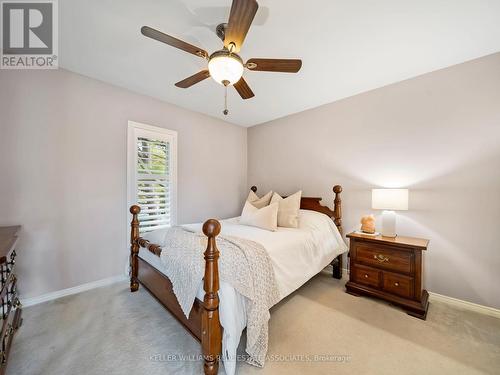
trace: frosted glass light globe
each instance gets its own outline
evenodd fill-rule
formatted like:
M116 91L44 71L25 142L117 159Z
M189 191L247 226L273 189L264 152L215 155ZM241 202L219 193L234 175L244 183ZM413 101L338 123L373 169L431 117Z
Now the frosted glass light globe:
M228 53L223 51L220 51L215 53L211 56L208 64L208 68L211 76L216 82L223 85L223 81L228 81L230 86L238 82L242 76L244 69L243 64L241 58L237 55Z

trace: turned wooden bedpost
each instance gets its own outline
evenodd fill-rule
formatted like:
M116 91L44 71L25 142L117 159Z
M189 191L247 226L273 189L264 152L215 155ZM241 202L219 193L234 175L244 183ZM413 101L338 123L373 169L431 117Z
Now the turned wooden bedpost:
M342 187L339 185L335 185L333 188L333 192L335 193L334 204L334 221L340 233L343 234L342 225L342 216L341 201L340 194L342 191Z
M342 188L340 185L336 185L332 188L335 195L334 202L334 222L338 229L341 235L343 234L342 223L342 214L340 193L342 192ZM337 279L341 279L342 277L343 258L341 253L332 263L333 269L333 277Z
M131 292L137 291L139 287L138 278L138 260L139 246L138 242L139 238L139 224L138 215L140 212L140 207L136 205L130 206L130 212L133 217L131 223L131 237L130 239L131 243L130 252L131 250L130 259L130 288Z
M221 327L219 319L219 299L218 295L219 285L218 260L219 256L219 252L217 248L215 239L221 230L221 225L216 219L208 219L203 226L203 232L208 238L207 248L204 254L205 263L204 284L205 295L204 296L202 318L202 349L204 360L204 371L206 375L213 375L217 374L222 347Z

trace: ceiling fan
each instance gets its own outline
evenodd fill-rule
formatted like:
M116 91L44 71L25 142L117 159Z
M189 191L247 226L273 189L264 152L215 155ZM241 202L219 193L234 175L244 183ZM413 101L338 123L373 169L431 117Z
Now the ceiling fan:
M301 59L283 59L251 58L245 64L238 54L241 48L258 8L257 0L233 0L228 23L219 24L216 28L216 34L223 41L224 45L222 49L216 51L210 55L203 49L195 46L147 26L141 27L141 34L202 58L208 60L208 68L201 71L175 84L178 88L187 88L210 77L220 84L226 87L224 116L228 114L227 105L227 87L232 85L243 99L253 98L254 94L243 77L244 68L254 71L297 73L302 65Z

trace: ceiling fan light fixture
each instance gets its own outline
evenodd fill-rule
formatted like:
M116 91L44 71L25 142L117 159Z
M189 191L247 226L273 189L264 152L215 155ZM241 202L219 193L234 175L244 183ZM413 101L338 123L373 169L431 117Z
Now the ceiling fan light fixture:
M239 81L243 74L244 66L242 59L237 54L231 53L225 50L214 52L210 57L208 67L211 77L217 82L222 85L229 83L228 85L233 85Z

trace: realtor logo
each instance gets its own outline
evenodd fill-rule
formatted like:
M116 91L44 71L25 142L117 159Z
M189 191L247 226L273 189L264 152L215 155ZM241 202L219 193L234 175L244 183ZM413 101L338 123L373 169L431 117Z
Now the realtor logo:
M1 47L0 68L5 69L57 69L58 35L57 22L58 18L57 11L57 0L5 1L0 1L1 9Z

